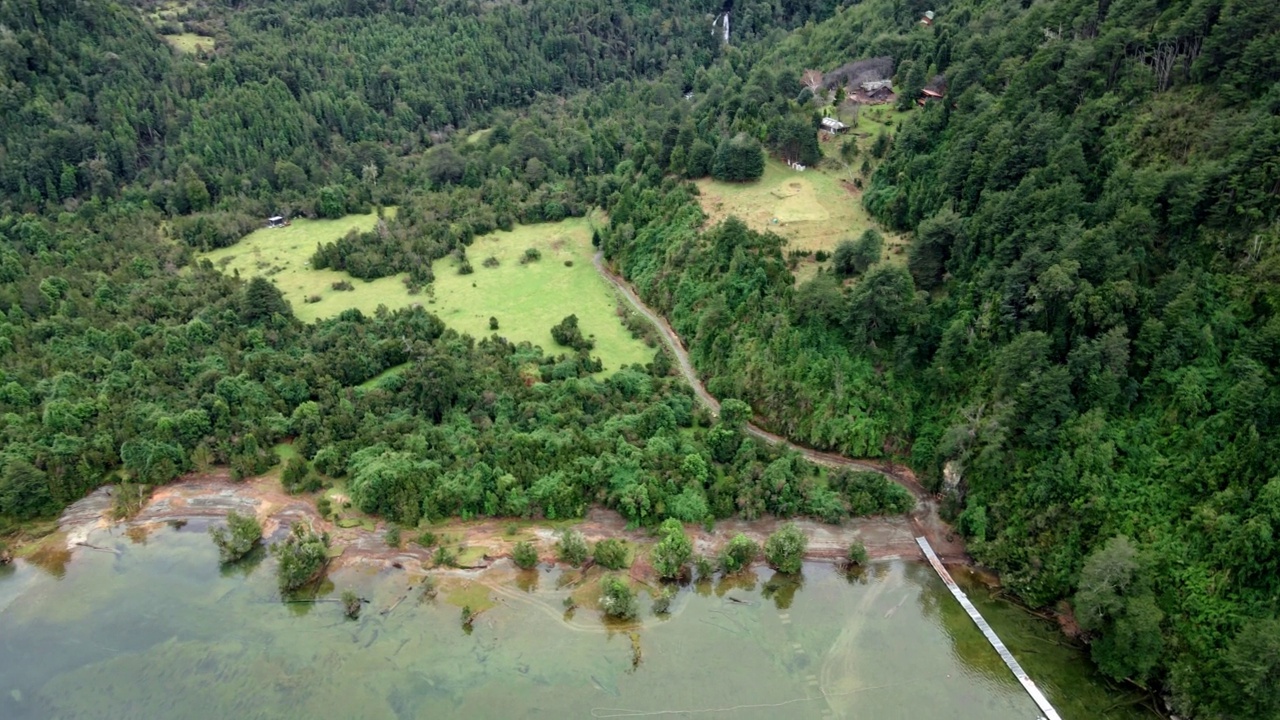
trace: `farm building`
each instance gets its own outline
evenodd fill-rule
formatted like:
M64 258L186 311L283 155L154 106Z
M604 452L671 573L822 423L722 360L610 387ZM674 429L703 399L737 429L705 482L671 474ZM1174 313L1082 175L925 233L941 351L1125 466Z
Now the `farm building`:
M840 133L845 131L848 126L836 119L831 117L825 117L821 119L821 125L822 129L832 133Z
M267 219L267 228L278 228L287 226L290 223L282 216L272 216Z
M867 81L856 87L851 87L848 92L848 97L855 103L867 105L878 105L893 102L897 95L893 92L891 80L885 79L883 80Z
M840 67L822 75L822 86L828 89L844 86L852 88L856 88L867 82L886 81L892 77L895 68L892 56L883 56L856 61Z

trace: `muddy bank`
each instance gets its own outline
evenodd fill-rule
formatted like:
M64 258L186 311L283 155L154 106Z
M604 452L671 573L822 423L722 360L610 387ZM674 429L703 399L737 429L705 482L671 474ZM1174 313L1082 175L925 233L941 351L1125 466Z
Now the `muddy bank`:
M255 516L262 522L267 543L280 539L294 522L304 521L329 534L341 555L334 559L331 569L353 564L392 567L421 572L434 567L433 550L412 542L412 531L405 530L401 547L390 547L385 540L386 523L374 519L371 525L344 528L318 515L313 495L287 495L273 476L233 482L225 470L206 474L189 476L170 485L160 487L137 515L124 521L112 520L112 486L102 488L67 508L60 520L60 538L70 550L93 548L85 543L97 531L121 532L135 539L162 525L173 523L210 524L220 521L231 511ZM915 542L917 520L901 516L850 519L837 526L806 520L794 520L809 539L807 559L834 561L843 558L851 542L861 540L874 560L917 559L921 556ZM429 528L435 534L461 540L469 550L464 569L481 569L511 555L515 543L523 539L534 543L543 562L554 563L556 534L566 523L542 524L505 518L468 521L454 520ZM648 530L629 529L623 517L610 509L592 508L584 519L572 524L591 542L607 538L621 538L638 546L631 573L639 580L651 580L645 549L655 541ZM753 521L729 520L716 523L710 530L698 525L686 527L697 553L712 557L739 532L761 543L785 521L770 518ZM514 522L521 530L513 536L509 531Z

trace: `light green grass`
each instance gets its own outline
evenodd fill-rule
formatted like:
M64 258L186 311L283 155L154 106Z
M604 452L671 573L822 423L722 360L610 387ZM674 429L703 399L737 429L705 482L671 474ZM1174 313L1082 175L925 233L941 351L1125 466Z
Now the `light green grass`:
M188 32L174 35L166 35L162 36L166 41L176 49L181 52L189 54L195 54L198 48L202 47L207 51L213 51L216 47L216 43L215 38Z
M708 179L698 181L703 209L716 222L730 215L736 215L757 231L771 231L786 239L788 248L808 251L833 250L840 240L857 237L862 231L874 224L851 186L846 187L835 172L817 169L798 172L770 158L761 179L748 183L725 183Z
M252 233L233 246L201 254L224 272L230 274L237 270L244 279L260 275L271 279L290 303L296 316L306 323L333 316L349 308L357 308L369 315L381 304L393 309L424 301L425 297L409 295L401 276L387 277L368 282L353 278L343 271L311 269L309 262L318 244L335 241L351 230L368 231L376 225L377 215L354 215L335 220L296 220L285 228L263 228ZM333 283L344 280L353 283L354 291L339 291L332 289ZM319 296L321 301L314 303L304 302L310 296ZM387 216L392 216L395 208L387 208Z
M493 131L493 128L485 128L474 132L469 135L465 141L469 144L475 144L486 140Z
M608 372L629 364L651 362L654 351L630 335L616 314L617 297L612 288L593 268L590 225L586 219L577 218L555 223L516 227L512 232L497 232L477 238L466 252L475 273L459 276L456 259L446 258L434 262L434 297L424 306L458 331L480 338L495 334L489 327L489 317L497 317L500 326L496 333L514 342L527 341L542 348L548 354L572 352L554 343L549 329L571 313L577 315L583 335L594 336L595 348L591 354L600 358ZM519 259L528 247L540 250L541 260L522 265ZM496 257L501 264L495 268L484 267L485 258Z

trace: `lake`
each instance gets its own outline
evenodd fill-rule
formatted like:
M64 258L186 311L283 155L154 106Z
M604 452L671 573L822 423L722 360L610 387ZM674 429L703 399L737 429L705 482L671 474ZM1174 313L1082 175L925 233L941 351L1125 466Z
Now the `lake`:
M932 571L921 562L880 562L852 577L824 563L808 563L800 581L775 577L767 568L726 581L696 583L680 590L667 616L654 616L642 592L640 624L614 625L586 606L566 615L563 599L583 591L577 570L494 568L483 572L442 574L436 598L423 598L420 579L400 570L348 567L333 572L318 603L282 603L275 586L274 561L263 555L223 569L201 522L161 528L148 533L95 529L89 541L105 549L0 568L0 718L599 718L645 717L991 719L1032 720L1037 709ZM1102 712L1129 699L1104 688L1075 651L1060 644L1052 630L977 591L975 599L1036 679L1068 718L1148 718L1134 710ZM346 620L334 598L347 587L369 600L359 620ZM460 623L463 603L482 610L468 633Z

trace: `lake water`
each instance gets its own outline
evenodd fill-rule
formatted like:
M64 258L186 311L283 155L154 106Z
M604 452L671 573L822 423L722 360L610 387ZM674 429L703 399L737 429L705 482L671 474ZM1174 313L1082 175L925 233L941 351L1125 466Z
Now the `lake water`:
M445 580L436 599L422 599L417 580L400 570L344 569L331 574L333 589L352 588L369 600L359 621L346 620L336 602L282 604L275 588L273 561L267 558L223 570L202 524L163 529L146 536L98 530L90 540L117 553L81 550L64 566L59 557L0 570L0 718L601 718L627 717L948 719L1033 720L1036 708L931 570L924 563L883 562L852 578L824 564L807 564L801 582L782 581L766 570L729 582L695 584L678 593L668 617L654 617L643 594L638 626L612 626L586 606L566 617L562 600L571 593L590 594L590 586L573 585L578 572L494 570ZM1103 688L1075 652L1058 644L1052 632L1016 616L1010 608L976 597L996 626L1010 631L1015 652L1068 718L1147 718L1131 709L1105 715L1103 709L1127 700ZM483 609L469 634L461 627L461 603ZM633 630L642 659L633 667Z

